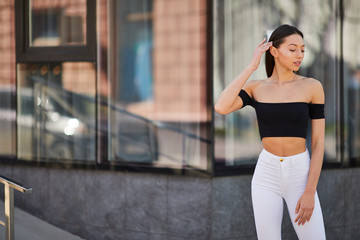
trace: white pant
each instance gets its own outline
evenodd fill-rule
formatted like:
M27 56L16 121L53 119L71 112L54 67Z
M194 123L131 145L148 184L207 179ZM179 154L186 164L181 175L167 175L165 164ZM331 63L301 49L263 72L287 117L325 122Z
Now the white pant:
M294 222L296 218L295 209L298 201L305 189L307 182L310 163L310 157L308 151L295 155L287 157L279 157L263 149L259 157L252 180L252 199L257 235L259 240L281 240L281 226L283 214L283 198L286 202L292 223L297 235L300 240L322 240L326 239L322 213L320 203L316 192L315 203L313 214L310 221L300 226Z

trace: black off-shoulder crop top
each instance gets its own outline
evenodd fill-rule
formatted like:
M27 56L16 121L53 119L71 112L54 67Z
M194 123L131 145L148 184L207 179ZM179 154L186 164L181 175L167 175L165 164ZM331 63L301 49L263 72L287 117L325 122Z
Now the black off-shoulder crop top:
M249 96L245 90L241 90L239 95L243 102L243 107L249 105L255 108L258 121L260 135L261 139L265 137L297 137L306 138L309 117L311 119L320 119L325 118L324 113L324 104L315 104L303 102L268 103L262 102L258 102Z

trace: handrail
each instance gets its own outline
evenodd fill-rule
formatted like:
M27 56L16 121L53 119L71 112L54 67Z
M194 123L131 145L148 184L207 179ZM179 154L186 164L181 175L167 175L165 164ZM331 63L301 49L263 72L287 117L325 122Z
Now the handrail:
M104 106L108 106L109 108L118 112L123 113L129 116L139 120L143 121L151 126L169 130L175 132L180 133L190 138L195 139L208 144L211 144L212 141L197 135L183 130L178 128L172 127L164 123L158 123L155 121L144 117L134 113L128 111L113 104L108 105L108 102L100 99L98 103ZM49 86L44 83L42 79L35 79L33 80L40 83L38 84L44 84L45 91L49 94L54 98L61 99L55 95L52 91L54 91L54 86ZM55 91L61 91L62 93L75 95L80 96L80 94L72 92L62 88L63 89L56 88ZM81 97L85 99L90 102L96 103L96 99L90 96L82 95ZM70 113L75 117L79 118L79 116L73 112L68 107L61 104L66 111ZM89 127L90 125L94 129L96 129L96 125L87 123ZM80 117L82 120L85 117ZM64 101L58 101L60 103Z
M22 186L18 183L3 176L0 176L0 183L7 184L5 183L9 184L9 186L16 190L21 192L24 193L30 193L32 192L32 188L27 188Z
M25 193L30 193L32 192L32 188L28 188L24 187L20 184L14 181L2 176L0 176L0 183L3 183L5 187L5 199L4 203L5 207L5 222L1 221L0 220L0 224L6 227L6 240L14 240L14 189L20 192Z

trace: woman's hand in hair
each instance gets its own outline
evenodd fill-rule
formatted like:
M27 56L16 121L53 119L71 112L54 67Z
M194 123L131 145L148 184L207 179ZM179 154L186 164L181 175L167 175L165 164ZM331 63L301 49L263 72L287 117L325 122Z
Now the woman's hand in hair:
M253 71L257 70L258 66L259 66L262 54L268 50L272 45L272 42L266 42L266 38L264 38L264 40L259 44L254 52L253 58L252 59L249 65L249 67L253 69Z

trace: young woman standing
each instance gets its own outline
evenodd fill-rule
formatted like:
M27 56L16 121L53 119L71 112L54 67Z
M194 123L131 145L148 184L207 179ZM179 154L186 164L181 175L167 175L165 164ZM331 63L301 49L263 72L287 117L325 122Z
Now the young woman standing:
M263 148L257 163L252 181L252 199L258 240L270 239L275 240L281 239L281 225L283 213L283 199L285 200L295 230L300 240L321 240L326 239L322 213L316 190L322 166L324 151L325 120L324 113L324 93L321 83L314 79L301 76L294 73L299 70L302 61L304 57L305 47L303 40L303 35L297 28L287 25L280 25L271 35L267 43L265 38L258 46L248 67L224 89L215 105L215 111L221 114L227 114L250 104L256 111ZM246 81L258 67L261 57L265 51L266 69L268 78L261 80ZM306 135L309 117L311 121L311 158L306 146Z

